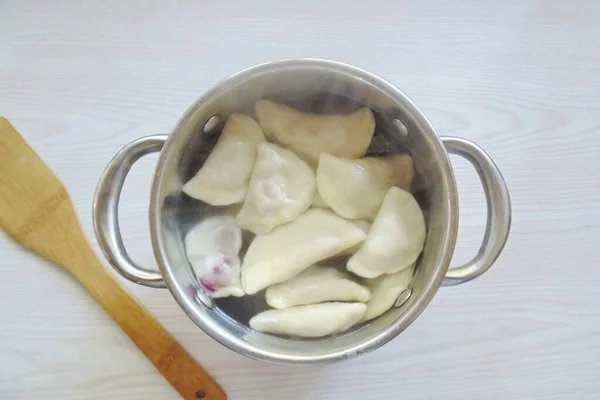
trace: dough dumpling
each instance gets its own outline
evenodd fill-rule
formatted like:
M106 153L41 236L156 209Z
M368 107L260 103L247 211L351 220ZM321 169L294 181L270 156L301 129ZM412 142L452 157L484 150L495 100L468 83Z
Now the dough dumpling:
M365 281L371 290L371 298L367 305L367 310L362 321L367 321L375 318L383 314L387 311L392 308L401 293L408 288L412 279L415 263L399 272L390 275L386 274L382 275L376 278Z
M383 203L365 240L356 254L350 258L347 264L348 270L364 278L375 278L384 273L391 274L407 268L416 261L422 251L426 235L426 230L424 216L418 204L412 194L396 187L391 187L385 197Z
M242 244L241 231L232 216L214 216L205 219L189 231L185 238L185 246L188 259L200 284L212 297L243 296L244 292L241 285L240 276L240 261L238 254Z
M255 165L250 178L248 190L243 206L237 217L237 221L240 227L256 234L262 234L270 232L274 227L294 220L308 209L311 204L316 188L315 176L312 169L292 152L270 143L263 143L258 146L258 153Z
M364 286L352 280L348 275L334 268L322 266L313 266L294 277L284 282L269 287L266 292L266 300L268 305L274 308L281 309L288 308L293 306L320 303L330 301L348 301L367 302L370 298L370 290Z
M409 190L413 177L413 169L412 158L405 154L388 157L370 157L352 160L336 157L329 154L321 154L317 171L317 179L318 191L324 202L334 210L340 216L353 219L374 219L389 188L395 186L405 190Z
M212 205L219 206L243 202L248 187L248 183L256 158L258 144L265 141L265 137L258 123L252 118L242 114L230 114L217 143L196 175L183 186L183 191L188 195Z
M280 310L276 309L263 312L253 317L250 321L250 327L256 331L305 337L320 337L344 331L361 321L365 313L367 306L363 303L348 303L332 302L299 306Z
M250 245L242 263L242 283L245 293L253 294L273 284L281 282L293 277L309 267L320 261L340 253L365 239L365 233L353 223L342 218L327 210L317 209L311 209L292 222L276 227L271 233L256 236Z
M350 114L344 115L326 115L305 113L285 105L266 100L260 100L255 103L255 110L257 118L268 140L275 142L293 151L312 166L316 167L320 153L327 153L346 158L358 158L364 156L369 145L375 129L375 122L373 114L369 108L362 108Z

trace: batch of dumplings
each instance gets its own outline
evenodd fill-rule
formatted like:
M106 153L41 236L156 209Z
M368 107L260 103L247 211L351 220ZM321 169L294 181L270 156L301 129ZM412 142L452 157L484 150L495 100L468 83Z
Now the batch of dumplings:
M262 290L270 309L252 317L248 325L256 331L301 337L320 337L342 332L353 326L380 316L392 307L399 295L409 286L417 260L423 248L426 235L424 216L410 190L413 173L412 158L406 154L383 157L365 157L375 129L375 119L369 107L344 115L327 115L307 113L267 100L259 100L254 105L256 119L242 114L230 114L215 146L202 166L182 189L187 195L214 206L239 205L236 215L226 214L205 218L188 232L185 238L186 253L200 285L214 297L255 295ZM254 235L244 256L239 255L242 244L242 229Z

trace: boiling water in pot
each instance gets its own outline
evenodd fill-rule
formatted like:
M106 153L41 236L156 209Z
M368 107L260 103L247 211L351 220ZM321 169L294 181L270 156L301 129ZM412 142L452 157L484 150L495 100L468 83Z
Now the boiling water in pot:
M410 154L410 133L413 128L403 117L398 110L371 108L375 118L375 130L366 156L381 157L404 153ZM281 103L305 112L321 114L348 114L365 106L349 97L325 91L317 91L313 90L302 92L295 90L291 92L281 91L269 95L266 99ZM181 222L179 232L183 239L192 228L206 218L217 215L236 215L242 204L235 204L227 206L214 206L191 197L182 192L175 198L170 199L175 220ZM219 123L202 133L190 141L189 146L194 151L188 151L189 157L181 161L184 168L184 182L190 180L202 166L217 142L227 116L219 116ZM228 297L215 299L218 307L231 318L241 324L248 326L251 318L257 314L270 308L265 301L265 289L255 294L238 297ZM418 202L427 221L427 198L417 169L416 171L411 190ZM242 236L242 246L239 255L242 261L255 235L244 229ZM332 267L344 270L349 256L341 256L331 262ZM254 117L253 103L241 107L238 112Z

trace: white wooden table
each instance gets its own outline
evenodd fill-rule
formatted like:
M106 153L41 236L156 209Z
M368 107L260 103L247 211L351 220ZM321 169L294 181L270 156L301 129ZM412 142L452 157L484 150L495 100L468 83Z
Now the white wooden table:
M287 57L316 56L353 63L392 81L414 98L441 134L458 135L478 142L494 157L510 186L513 204L513 231L502 257L484 277L460 287L442 288L428 309L407 331L384 348L350 362L315 368L296 368L267 365L241 357L210 339L185 316L167 292L126 285L222 384L232 399L489 399L598 399L600 390L600 110L600 1L518 0L487 2L474 0L384 1L323 0L287 2L273 1L147 1L127 2L85 1L5 1L0 1L0 113L9 118L59 175L71 193L86 232L92 239L91 200L97 179L108 160L120 147L139 136L167 132L190 103L208 88L231 73L259 62ZM0 231L0 399L178 399L175 392L89 295L67 273L24 251ZM147 225L147 198L155 157L148 157L134 167L123 196L121 215L127 244L135 258L145 264L153 264ZM485 220L484 198L474 170L464 161L454 158L460 189L461 228L455 263L468 260L479 247Z

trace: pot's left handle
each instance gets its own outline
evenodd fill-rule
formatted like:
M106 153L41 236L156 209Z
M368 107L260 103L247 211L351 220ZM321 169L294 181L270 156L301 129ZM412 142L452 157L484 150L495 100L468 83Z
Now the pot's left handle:
M108 164L101 176L95 192L93 206L93 219L96 236L102 251L112 266L123 276L133 282L143 285L156 288L162 288L166 287L165 283L161 274L143 267L132 260L125 248L121 235L118 217L118 207L121 193L126 176L135 162L145 155L161 151L168 135L155 135L141 138L130 143L121 149Z

